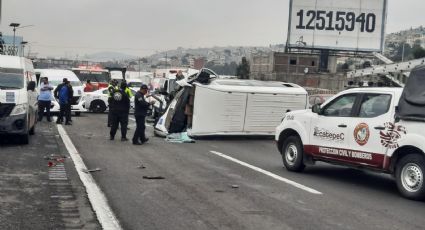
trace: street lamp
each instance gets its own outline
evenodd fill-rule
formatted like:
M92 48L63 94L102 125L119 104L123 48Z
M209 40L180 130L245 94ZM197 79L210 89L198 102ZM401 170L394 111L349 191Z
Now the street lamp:
M20 24L18 23L12 23L8 26L13 27L13 33L14 31L13 40L13 51L15 56L15 51L16 53L15 48L16 50L15 46L15 42L16 28L20 26Z
M23 58L25 55L24 48L25 50L25 45L29 43L27 41L23 41L21 42L22 50L22 54Z

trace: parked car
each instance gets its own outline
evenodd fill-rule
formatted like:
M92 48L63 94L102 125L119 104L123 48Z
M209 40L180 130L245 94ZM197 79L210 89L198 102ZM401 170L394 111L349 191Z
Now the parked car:
M104 88L105 89L100 89L93 92L90 92L86 93L85 102L84 108L85 107L89 111L96 113L102 113L108 110L109 106L108 99L109 95L108 93L108 89ZM131 97L130 99L130 103L131 109L134 109L134 95L136 94L136 91L130 89L133 95L132 99Z

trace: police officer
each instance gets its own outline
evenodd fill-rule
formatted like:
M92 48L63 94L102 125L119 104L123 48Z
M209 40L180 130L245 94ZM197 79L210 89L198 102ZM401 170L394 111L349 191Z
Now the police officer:
M109 85L108 88L108 102L109 106L110 106L112 98L113 93L120 88L118 86L118 81L116 79L112 79L114 80L111 80ZM110 127L111 127L112 124L111 119L111 115L110 108L108 112L108 117L107 126Z
M130 99L125 92L125 88L128 86L123 81L120 88L113 91L109 106L111 121L110 140L114 140L119 124L121 127L121 141L128 141L127 136L126 138L127 131L128 119L130 107Z
M150 103L146 101L146 97L148 90L148 86L146 85L142 85L140 89L136 94L134 99L135 111L134 116L135 114L136 124L137 125L132 141L134 145L141 145L149 140L146 138L145 133L145 120L149 106L150 105L155 103L156 102L152 101Z

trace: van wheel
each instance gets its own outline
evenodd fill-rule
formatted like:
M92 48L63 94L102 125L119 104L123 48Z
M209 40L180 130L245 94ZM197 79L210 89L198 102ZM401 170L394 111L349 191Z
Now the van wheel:
M34 135L35 133L35 123L34 125L29 131L29 135Z
M106 111L106 106L104 102L99 100L97 100L92 102L90 107L93 112L96 113L102 113Z
M75 112L76 117L77 116L80 116L81 114L81 112Z
M26 144L25 145L29 144L29 133L22 135L20 139L22 144Z
M303 162L303 152L302 143L299 137L295 136L291 136L287 138L286 139L282 146L282 152L281 150L282 155L283 163L285 167L288 171L301 172L305 167L304 163Z
M409 199L416 200L425 200L425 185L424 181L425 165L425 160L423 155L417 154L409 154L401 159L397 164L395 173L397 185L398 189L403 196Z

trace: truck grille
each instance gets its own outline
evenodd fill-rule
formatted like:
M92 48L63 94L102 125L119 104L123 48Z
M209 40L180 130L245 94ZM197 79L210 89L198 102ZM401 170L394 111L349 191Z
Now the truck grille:
M79 96L74 96L71 100L71 105L78 105L80 98Z
M1 104L0 102L0 118L3 118L9 116L9 115L12 111L15 105L16 104Z

